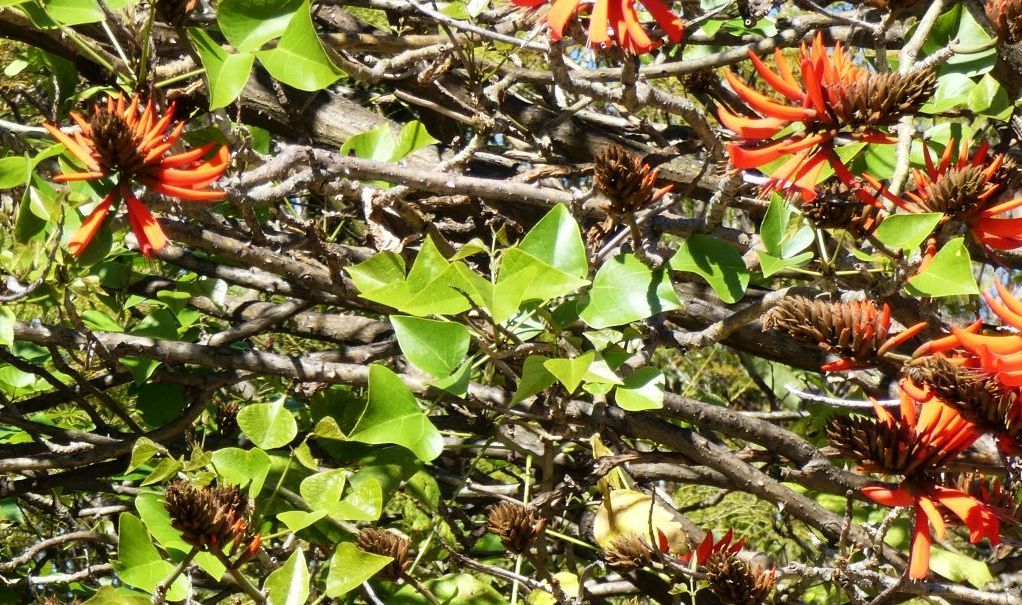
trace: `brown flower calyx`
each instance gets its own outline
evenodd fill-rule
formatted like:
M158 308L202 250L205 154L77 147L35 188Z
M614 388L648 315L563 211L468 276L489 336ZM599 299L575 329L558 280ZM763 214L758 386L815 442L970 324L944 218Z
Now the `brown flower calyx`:
M522 504L506 501L502 501L491 509L487 517L489 531L499 537L503 545L511 552L515 554L520 554L527 552L529 548L542 532L546 524L546 519L538 518L533 509Z
M209 487L197 488L185 481L177 481L167 486L164 505L170 515L172 526L182 532L182 538L190 544L211 550L218 550L233 542L232 551L252 539L249 524L249 508L247 496L240 488L233 486Z
M653 551L644 539L636 535L628 535L614 538L605 550L605 559L608 566L623 570L630 570L640 568L649 564L652 560Z
M883 311L872 301L834 302L797 296L784 298L763 316L763 330L779 330L788 333L792 338L807 344L815 344L828 353L836 354L849 362L849 366L861 367L877 364L886 352L890 326L889 310L885 304Z
M959 218L967 215L977 208L980 200L988 194L991 190L1000 187L997 183L988 181L985 166L968 165L961 167L951 167L930 185L929 191L925 199L927 209L933 212L942 212L953 218Z
M959 411L962 417L983 429L1001 435L1014 438L1022 434L1022 406L1017 390L1002 386L995 377L981 370L963 367L940 355L930 355L913 360L905 368L904 373L917 384L927 386L941 399Z
M595 156L594 179L596 189L610 200L609 212L616 214L634 213L647 208L665 195L673 187L669 185L658 189L655 185L658 178L658 172L642 162L640 158L617 146L609 146Z
M1009 44L1016 44L1022 41L1022 0L988 0L985 6L986 15L998 37Z
M704 565L710 589L723 605L762 605L775 586L776 580L774 572L765 570L757 565L751 565L733 553L723 552L712 555Z
M924 69L905 74L894 72L870 72L838 89L834 112L848 124L863 128L872 128L894 124L903 116L915 114L933 94L936 86L936 75L933 69Z
M103 109L97 109L88 123L95 146L96 160L105 172L118 172L123 176L132 176L144 167L144 158L140 151L141 142L134 131L121 116L115 113L108 112Z
M378 555L390 557L394 560L379 572L381 576L392 581L396 581L402 577L411 563L409 556L409 544L408 540L389 531L377 528L365 528L359 532L356 538L356 545L363 551Z
M810 203L801 205L802 214L818 228L834 228L847 230L857 237L862 237L872 232L880 222L877 208L863 204L848 187L836 179L828 181L817 188L818 197Z

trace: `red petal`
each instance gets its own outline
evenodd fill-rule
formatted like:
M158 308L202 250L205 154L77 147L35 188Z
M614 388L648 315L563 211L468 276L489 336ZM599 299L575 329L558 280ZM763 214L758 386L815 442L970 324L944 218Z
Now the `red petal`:
M94 209L72 236L68 243L68 249L73 255L80 256L85 250L91 242L110 210L112 203L117 198L117 191L116 189L108 194Z
M923 580L928 576L931 541L927 519L924 513L917 507L911 550L908 578L915 580Z
M183 200L194 201L209 202L223 200L226 194L222 191L198 190L189 189L167 184L155 182L146 182L156 192Z
M783 105L756 91L748 86L729 70L725 70L725 77L737 95L758 112L766 116L788 121L813 121L818 113L812 109L796 106Z
M124 193L130 223L138 241L140 250L144 256L149 257L154 253L162 249L168 241L161 227L155 218L140 200L125 186Z
M662 0L640 0L656 21L665 31L670 41L676 44L680 43L684 35L685 30L684 21L667 7Z
M556 0L547 15L547 21L550 31L551 40L557 41L563 38L563 31L568 21L574 14L577 10L579 6L577 0Z
M751 118L737 115L729 111L721 105L718 109L718 116L720 121L725 127L746 139L767 139L772 137L780 131L785 125L784 121L774 118Z
M977 543L985 537L993 544L999 543L999 521L989 508L981 502L961 491L939 486L932 488L933 497L962 520L970 531L970 542Z
M912 505L915 501L915 497L912 493L905 489L900 487L893 489L881 486L866 486L861 489L862 493L872 501L884 506L892 507L907 506Z
M805 96L801 89L797 86L788 82L781 76L774 72L750 49L749 52L749 57L758 73L768 85L786 97L791 101L801 103Z

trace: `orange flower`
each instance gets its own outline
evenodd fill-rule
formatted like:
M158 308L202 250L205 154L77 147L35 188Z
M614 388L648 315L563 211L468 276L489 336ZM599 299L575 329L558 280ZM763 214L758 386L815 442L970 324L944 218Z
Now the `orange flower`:
M185 125L182 121L172 127L174 112L173 105L160 117L150 99L140 111L138 94L129 101L119 94L95 105L93 115L87 120L77 112L70 113L80 130L68 136L53 124L43 125L84 167L84 171L61 174L53 179L58 182L103 180L116 175L116 183L71 238L68 247L73 254L80 255L85 251L112 207L123 199L127 208L128 218L143 254L148 257L165 246L167 239L155 218L132 191L133 183L141 184L158 193L189 201L217 201L223 199L225 193L206 189L226 171L229 160L229 152L226 146L221 146L211 159L203 160L204 156L214 147L214 143L175 154L169 152L182 135Z
M1022 218L997 217L1022 206L1022 198L994 203L997 197L1007 189L1007 180L1016 169L1012 160L1007 160L1004 154L988 157L988 143L983 143L972 153L969 141L963 140L960 146L951 138L938 163L934 164L928 145L923 146L926 170L913 169L914 190L905 194L906 199L894 196L881 187L884 196L904 210L911 212L944 212L946 220L956 219L964 222L979 242L991 248L1006 250L1022 247ZM871 177L864 175L870 183L878 187L879 183Z
M1000 526L997 516L989 506L960 490L934 485L906 481L896 488L878 485L864 487L862 491L870 500L885 506L913 506L915 520L911 550L908 577L914 580L926 579L929 572L930 547L932 542L931 525L939 540L945 539L946 523L938 504L956 517L970 530L970 541L976 544L986 536L994 546L1000 542Z
M775 49L776 73L750 50L749 55L756 70L765 83L784 97L786 102L780 102L758 92L730 72L726 72L726 79L739 97L757 114L753 117L741 116L723 107L717 112L721 123L741 139L728 145L732 164L739 169L757 168L785 157L790 158L772 173L768 188L777 189L792 187L799 191L806 202L816 198L815 186L825 162L829 163L841 181L856 192L864 203L876 205L877 199L861 190L861 185L842 162L834 150L835 138L841 134L856 140L872 143L892 143L896 140L881 131L901 117L915 112L932 92L935 82L933 71L922 71L909 74L871 72L853 63L851 57L838 42L829 56L824 46L822 34L817 34L811 49L802 44L800 58L801 82L796 79L789 64L780 49ZM782 130L801 124L802 130L774 139Z
M970 539L974 544L985 537L995 544L999 542L999 521L991 509L981 502L961 491L936 484L932 471L969 447L979 436L979 432L953 408L937 397L929 397L926 404L919 409L908 381L899 382L900 414L897 418L874 401L877 419L858 420L850 417L839 417L832 421L827 431L831 444L847 456L861 461L863 468L873 472L905 476L899 486L873 485L863 488L862 493L873 501L884 506L914 506L915 522L911 551L909 573L910 579L922 579L928 576L932 526L939 539L943 539L946 524L937 504L954 514L970 531Z
M594 0L588 29L589 39L588 43L590 47L605 48L616 44L629 53L637 55L647 53L659 46L659 42L652 39L639 21L635 6L635 0ZM685 31L684 23L680 17L670 10L663 0L639 0L665 32L669 40L676 44L681 42ZM553 4L546 18L552 41L562 40L567 23L583 4L578 0L553 0ZM512 0L517 5L532 8L545 4L547 0Z

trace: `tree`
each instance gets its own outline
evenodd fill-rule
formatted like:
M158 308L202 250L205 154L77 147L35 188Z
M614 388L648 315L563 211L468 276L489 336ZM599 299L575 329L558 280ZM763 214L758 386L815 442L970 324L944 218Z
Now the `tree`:
M0 596L5 602L508 603L1020 603L1018 465L1022 442L1022 303L1015 294L1022 242L1018 161L1022 1L907 2L518 0L499 2L183 0L18 0L0 3L3 60L0 265L0 512L5 524Z

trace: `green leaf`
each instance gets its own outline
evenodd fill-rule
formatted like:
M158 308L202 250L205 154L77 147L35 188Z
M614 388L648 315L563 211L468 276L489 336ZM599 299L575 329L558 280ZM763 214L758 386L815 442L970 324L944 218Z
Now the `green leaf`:
M363 298L389 306L411 315L421 316L433 314L446 315L456 314L471 308L471 303L462 292L476 289L462 275L462 271L469 271L462 263L447 262L429 236L424 242L406 278L396 272L401 265L393 257L387 256L377 260L378 255L356 266L347 269L358 287Z
M587 281L560 269L544 260L517 247L507 249L501 258L497 279L494 288L495 306L502 297L507 296L513 302L505 307L517 309L522 301L533 300L547 301L567 294L585 285ZM494 312L495 321L503 321L497 317L506 314Z
M1006 120L1011 114L1013 109L1011 100L1008 94L1001 84L988 73L983 76L979 83L974 86L968 97L968 108L978 114L989 116L999 120Z
M359 549L352 542L341 542L338 546L331 560L326 582L326 595L331 598L337 598L357 588L389 564L394 558L365 552Z
M46 14L56 22L66 26L72 26L98 22L104 20L104 15L96 0L46 0L44 3Z
M168 457L161 460L149 475L140 483L142 487L162 482L176 473L181 469L181 464L177 459Z
M536 355L531 355L524 361L522 374L512 399L512 405L540 392L557 382L557 378L545 368L545 362L550 359L544 356Z
M389 159L390 162L397 162L413 154L418 150L429 145L435 144L439 142L428 133L425 126L417 120L414 120L405 124L399 133L392 153Z
M222 0L216 5L217 19L221 31L230 43L241 52L249 52L257 49L267 42L282 35L286 29L296 11L305 6L302 0Z
M565 388L569 394L574 392L585 376L595 357L595 352L591 351L574 358L556 358L543 361L544 368L552 374Z
M927 56L940 52L954 40L960 48L986 47L983 51L967 53L959 52L954 54L941 69L942 72L951 70L970 76L980 75L990 70L996 61L997 53L996 47L989 44L994 39L974 19L969 10L965 9L961 3L956 3L953 7L938 18L923 45L923 51ZM916 29L914 25L908 36Z
M288 529L291 533L296 533L303 529L312 525L327 516L327 510L318 510L310 512L295 510L293 511L287 511L279 513L276 516Z
M297 548L288 559L285 564L267 577L265 584L268 600L268 605L304 605L309 597L309 584L310 576L302 548Z
M338 79L343 73L333 63L325 52L316 32L310 11L309 1L305 0L293 16L275 48L271 50L255 52L261 63L274 78L299 90L314 91L324 89Z
M14 312L8 307L4 306L0 306L0 346L4 346L9 347L14 345L14 327L16 320Z
M995 580L986 563L972 558L960 553L952 552L933 545L930 551L930 570L957 583L967 581L979 590Z
M118 577L125 583L151 593L161 581L173 571L174 567L171 563L164 561L151 540L142 521L129 513L123 513L119 516L118 543ZM175 580L167 594L167 601L179 601L185 598L189 591L186 578L183 574Z
M772 256L786 259L800 252L812 244L814 237L812 228L804 224L801 214L779 194L773 193L770 204L761 224L760 235L768 253Z
M911 251L916 250L921 244L933 231L940 222L944 215L940 213L910 213L908 214L895 214L884 219L874 232L875 237L889 249Z
M969 76L959 73L949 73L938 78L937 85L933 100L932 107L933 112L943 112L968 102L975 83Z
M248 81L254 60L254 56L251 52L228 53L200 28L189 28L189 33L205 70L209 93L210 110L214 110L228 105L238 98Z
M130 460L127 470L129 473L146 462L158 452L166 450L161 445L144 436L137 439L132 448Z
M697 273L704 278L725 303L734 303L741 299L749 282L750 274L737 250L727 242L700 234L694 234L685 241L670 262L670 266L673 270Z
M589 293L589 299L580 313L580 317L589 325L597 329L622 325L641 320L657 314L681 308L681 303L674 290L668 274L663 268L653 271L632 254L622 254L607 260L598 270Z
M381 365L372 364L369 373L369 389L367 405L357 423L348 436L350 440L373 444L394 443L408 448L421 460L427 461L435 459L443 449L442 436L426 415L421 411L415 398L397 375Z
M402 352L412 364L438 378L446 377L452 373L466 356L470 340L470 333L464 325L455 322L441 321L405 316L391 316L391 322L394 327L396 336Z
M389 285L394 282L405 280L406 268L402 256L392 252L383 252L374 255L365 261L356 265L345 268L355 286L363 293L374 291Z
M83 603L83 605L149 605L152 601L147 597L141 596L137 594L130 594L129 589L122 587L104 586L93 596Z
M427 588L445 605L507 605L508 599L490 585L481 581L473 575L466 573L445 576L426 582ZM387 600L388 605L429 605L427 601L411 585L406 585Z
M165 507L163 498L157 493L147 492L138 495L135 500L135 507L149 532L163 548L168 551L177 551L182 556L190 551L192 546L183 539L181 532L172 526L169 514ZM200 552L194 557L194 562L215 580L219 582L225 571L225 566L210 552Z
M346 481L345 471L341 469L336 469L318 473L305 478L300 485L300 494L312 510L328 510L340 501Z
M331 509L330 515L341 520L368 521L375 521L381 516L383 509L383 494L381 485L376 479L366 476L356 477L351 480L351 488L348 494L344 499Z
M526 235L518 246L520 250L569 275L583 279L588 273L587 255L578 224L566 206L558 204L547 213Z
M23 185L28 181L28 173L31 168L31 161L26 157L13 156L0 159L0 190L7 189Z
M623 386L619 386L615 392L615 400L618 406L629 411L639 411L663 408L665 377L660 370L650 367L641 367L628 376L625 380Z
M271 460L266 452L259 448L246 450L232 447L218 450L212 453L212 463L223 483L230 485L247 486L249 495L253 497L257 496L261 490L270 469Z
M964 238L957 238L946 243L937 253L925 271L909 279L906 288L910 294L917 296L942 297L946 296L979 294L979 289L973 274L971 259L964 242Z
M242 431L254 444L263 449L273 449L284 446L292 441L297 434L298 428L293 414L283 406L286 399L282 397L275 402L266 404L251 404L241 409L237 416L238 425Z
M814 257L813 252L809 251L799 254L789 259L779 258L761 250L755 250L760 262L760 267L764 278L769 277L785 269L802 265L806 263Z
M392 135L390 127L387 123L381 123L377 127L350 137L345 141L340 150L341 154L347 156L353 153L356 157L386 162L391 160L396 154L397 143Z

